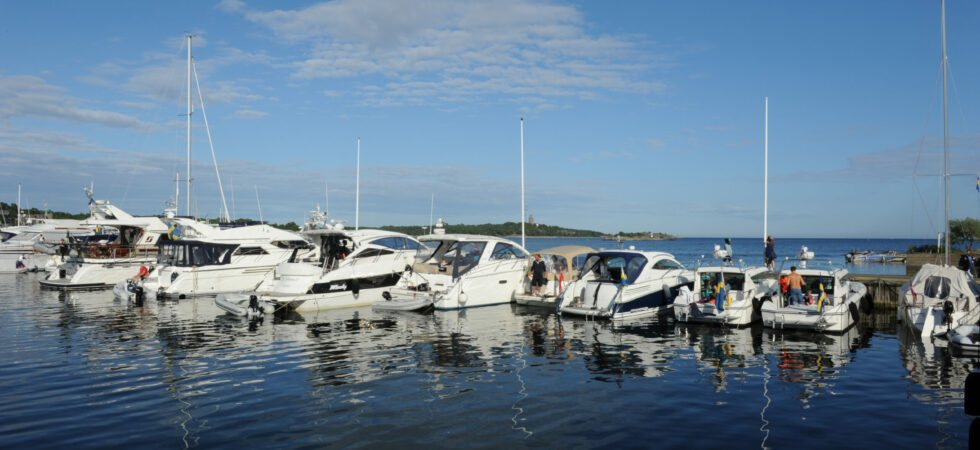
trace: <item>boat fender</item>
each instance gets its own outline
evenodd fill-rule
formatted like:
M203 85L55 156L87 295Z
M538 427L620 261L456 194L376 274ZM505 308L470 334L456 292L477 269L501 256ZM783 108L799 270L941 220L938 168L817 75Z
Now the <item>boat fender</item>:
M873 303L870 294L865 294L861 299L861 311L866 315L870 314L873 310Z
M355 279L350 280L349 284L352 292L355 296L359 295L360 289L360 284L359 280L355 278Z
M413 269L412 265L408 264L410 265L406 265L404 271L409 273L409 274L413 273Z
M849 306L849 311L852 317L853 321L857 322L859 317L859 309L856 303L850 303Z
M391 299L391 295L389 291L386 291L382 292L382 298L386 301L390 301Z
M964 410L965 414L973 416L980 416L980 372L972 372L966 378L964 392Z
M954 307L952 302L948 300L943 302L943 323L947 325L951 325L952 321L952 317L954 312Z
M458 296L458 302L461 304L466 304L468 297L466 293L461 292Z

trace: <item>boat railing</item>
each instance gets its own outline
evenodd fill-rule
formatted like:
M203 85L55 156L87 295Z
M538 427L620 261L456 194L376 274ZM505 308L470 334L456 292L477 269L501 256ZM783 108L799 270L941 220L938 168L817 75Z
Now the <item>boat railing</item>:
M155 255L157 251L156 247L142 247L126 245L112 244L71 244L69 247L69 252L81 258L96 259L113 259Z

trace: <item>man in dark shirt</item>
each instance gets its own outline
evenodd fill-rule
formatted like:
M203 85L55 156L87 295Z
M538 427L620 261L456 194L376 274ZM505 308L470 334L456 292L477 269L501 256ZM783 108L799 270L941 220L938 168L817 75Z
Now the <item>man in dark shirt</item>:
M532 295L541 296L541 286L545 284L545 279L546 265L541 259L540 253L534 255L535 260L532 264L528 275L531 277L531 285Z

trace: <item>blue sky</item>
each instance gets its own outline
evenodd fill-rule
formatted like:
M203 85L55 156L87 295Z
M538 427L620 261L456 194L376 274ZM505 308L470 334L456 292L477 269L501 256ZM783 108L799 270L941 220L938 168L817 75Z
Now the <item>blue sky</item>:
M520 216L520 118L525 117L527 209L541 223L609 231L660 231L685 236L762 236L763 101L769 96L770 234L789 237L932 237L942 226L942 165L939 2L678 2L396 1L262 2L226 0L219 2L4 2L0 17L0 200L15 201L17 183L23 183L24 205L82 212L86 202L80 188L94 182L97 195L135 214L159 214L174 191L174 175L185 168L186 33L194 34L194 55L229 206L238 217L257 217L256 186L265 220L297 222L329 192L330 214L353 225L356 137L361 137L361 226L427 223L431 195L435 195L435 212L451 223L515 222ZM980 98L979 3L953 0L947 6L950 100L951 172L952 218L980 215L980 197L975 188L980 162L977 105ZM201 216L217 217L220 201L202 116L195 93L192 203Z

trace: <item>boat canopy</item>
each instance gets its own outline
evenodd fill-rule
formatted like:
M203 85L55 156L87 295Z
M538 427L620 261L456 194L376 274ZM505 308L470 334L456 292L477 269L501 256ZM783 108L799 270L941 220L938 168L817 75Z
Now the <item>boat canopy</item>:
M927 299L938 300L957 300L976 299L980 294L980 286L973 282L966 272L955 267L941 266L926 263L916 274L910 282L911 291L917 296L922 296Z
M589 254L597 253L597 250L586 246L566 245L546 249L533 253L542 255L542 261L544 261L548 272L563 272L567 271L571 274L573 278L577 276L586 259Z

